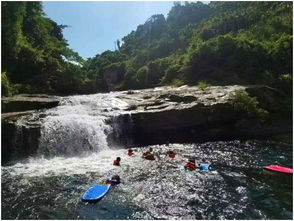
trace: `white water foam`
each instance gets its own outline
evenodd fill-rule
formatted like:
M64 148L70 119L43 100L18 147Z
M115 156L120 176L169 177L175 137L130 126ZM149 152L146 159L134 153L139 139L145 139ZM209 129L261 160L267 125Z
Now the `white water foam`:
M131 169L136 169L141 170L152 167L156 168L158 165L158 160L154 161L142 161L141 154L148 149L147 148L139 149L134 149L135 153L135 156L129 157L126 149L116 149L118 150L111 149L101 150L100 152L92 153L88 153L87 155L74 157L63 157L59 156L48 159L44 158L29 158L27 162L22 163L20 162L14 165L5 167L5 170L9 171L11 176L16 176L20 175L24 177L39 177L43 176L48 177L64 175L70 176L71 175L81 175L93 172L100 174L107 174L111 171L111 174L118 173L116 174L122 173ZM113 162L117 157L121 157L121 167L113 166Z
M71 96L62 98L60 106L46 111L46 116L43 120L41 131L40 143L38 151L39 155L50 156L73 156L87 151L96 152L102 150L109 149L107 138L112 131L112 127L105 122L111 117L119 115L128 104L116 98L117 93L110 93L108 94L100 94Z

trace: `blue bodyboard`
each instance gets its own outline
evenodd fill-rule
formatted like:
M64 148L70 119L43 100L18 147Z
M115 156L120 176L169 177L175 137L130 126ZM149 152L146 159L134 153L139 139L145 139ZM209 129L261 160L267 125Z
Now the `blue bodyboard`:
M210 171L210 164L202 164L201 162L201 166L200 171Z
M85 201L96 201L100 199L104 196L106 195L109 190L111 185L102 185L96 184L94 185L88 189L82 197L82 200Z

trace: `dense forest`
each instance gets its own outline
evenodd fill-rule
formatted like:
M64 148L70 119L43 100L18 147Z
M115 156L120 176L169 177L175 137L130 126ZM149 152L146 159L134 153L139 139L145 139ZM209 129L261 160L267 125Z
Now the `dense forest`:
M202 83L213 85L244 84L261 84L270 86L290 94L292 90L292 70L293 66L292 47L293 35L292 10L292 2L212 2L208 4L201 3L175 2L167 17L160 14L151 16L146 22L117 42L117 51L106 51L87 60L83 60L77 53L70 49L61 32L67 25L60 25L48 18L44 13L42 7L42 2L2 2L2 30L2 71L1 76L2 96L8 96L19 93L41 93L65 95L70 94L80 94L102 92L112 90L121 90L145 88L166 85L180 85L184 84L195 85Z

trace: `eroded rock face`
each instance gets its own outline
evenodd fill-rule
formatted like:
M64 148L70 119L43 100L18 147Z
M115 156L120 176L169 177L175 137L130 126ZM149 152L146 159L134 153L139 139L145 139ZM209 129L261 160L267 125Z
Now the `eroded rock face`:
M2 111L1 116L1 134L2 142L1 140L2 163L5 163L13 159L16 159L33 155L37 152L39 142L39 138L41 133L40 128L41 126L39 121L40 115L33 115L37 112L37 110L50 108L58 106L59 102L59 97L51 96L40 94L29 95L27 94L23 94L11 97L5 97L1 98ZM37 119L34 119L34 116L36 116ZM29 120L27 118L28 116Z
M247 87L236 85L234 86L211 86L204 90L194 87L183 86L178 88L164 87L142 90L123 92L120 98L129 103L128 111L130 109L133 126L133 135L134 143L141 145L156 144L170 142L194 142L239 139L262 138L272 136L273 134L288 133L292 131L291 123L288 124L285 120L273 116L269 122L261 122L246 113L234 109L228 102L229 97L237 90L246 90L252 96L256 96L260 102L262 107L266 108L271 113L277 112L277 104L280 95L274 90L270 88L262 86L257 86Z
M38 119L36 119L36 122L30 120L26 120L26 116L32 118L33 114L37 111L25 111L23 112L19 112L5 113L1 115L1 154L2 152L1 158L2 164L4 164L12 159L16 159L33 155L37 152L40 134L41 133L40 128L40 124L38 123Z
M105 108L105 113L98 108L96 114L104 114L107 116L115 115L107 124L115 125L116 131L109 135L108 145L117 144L120 146L125 142L134 146L157 144L172 142L195 142L225 140L260 138L266 138L275 135L288 133L292 133L292 119L278 114L281 106L279 99L281 96L278 92L270 88L261 86L247 87L235 85L236 86L212 86L204 90L197 87L192 87L184 86L176 88L170 87L162 87L151 89L117 92L111 94L111 96L105 95L108 101L113 104ZM5 113L1 114L2 128L2 162L6 162L14 157L26 157L37 153L41 131L42 118L46 115L43 110L26 111ZM229 104L228 99L237 90L245 90L252 96L256 96L260 102L262 107L270 112L270 120L266 122L261 122L244 112L236 110ZM43 104L48 107L58 104L60 98L49 98L40 96L40 98L32 97L30 102L40 102L34 108L44 108ZM27 96L24 98L12 98L19 102L26 102ZM80 103L81 108L94 108L90 106L82 106L87 104ZM89 103L101 102L94 99ZM117 105L122 103L125 105Z
M211 86L204 90L202 90L197 87L192 87L184 86L176 88L172 87L162 87L151 89L128 91L124 92L118 97L129 103L129 109L134 113L142 112L146 113L153 112L158 112L170 110L181 110L191 108L198 105L207 106L211 106L217 104L223 104L228 102L228 98L234 91L239 90L245 90L246 87L237 85L232 86Z
M2 97L1 100L1 109L2 113L13 112L19 112L23 111L41 109L46 108L50 108L58 106L59 102L59 98L55 96L51 96L42 94L35 94L33 95L25 94L15 96L11 97Z

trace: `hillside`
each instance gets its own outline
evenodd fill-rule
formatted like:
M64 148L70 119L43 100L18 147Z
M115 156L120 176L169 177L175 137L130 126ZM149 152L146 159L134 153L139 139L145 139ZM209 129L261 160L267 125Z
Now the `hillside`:
M59 25L43 15L41 2L4 2L2 6L2 95L8 96L12 94L23 93L77 94L94 93L103 91L147 88L164 85L197 85L198 83L216 85L241 84L261 84L277 88L286 93L292 93L292 70L293 66L292 49L292 32L293 28L292 15L292 2L212 2L207 5L200 2L183 4L176 2L168 14L167 19L162 15L153 15L143 24L117 42L118 50L114 51L106 51L85 61L75 52L69 49L67 43L62 34L62 30L67 25Z

